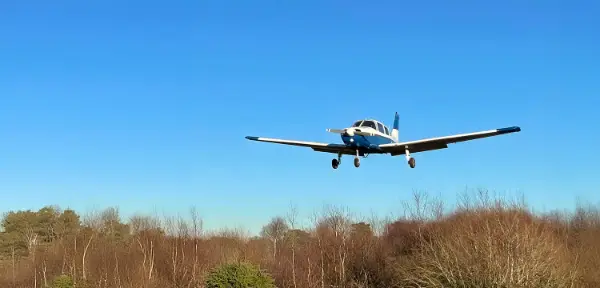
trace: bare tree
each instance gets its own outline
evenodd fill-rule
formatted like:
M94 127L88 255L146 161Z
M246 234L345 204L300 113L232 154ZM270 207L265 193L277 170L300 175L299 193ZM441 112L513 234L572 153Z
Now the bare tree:
M153 237L161 235L154 235L160 231L161 231L161 225L159 219L154 217L138 215L133 215L129 221L130 230L141 251L143 256L142 263L142 269L148 280L152 279L155 261L154 262L155 250L155 243Z
M290 236L292 254L292 279L294 287L295 288L297 287L296 276L296 262L295 255L296 251L297 235L295 235L296 230L290 235ZM295 230L295 226L297 216L298 212L297 211L297 207L293 205L290 205L290 211L287 216L288 223L292 230Z
M175 284L179 285L188 272L182 264L185 263L185 249L186 243L189 237L189 225L180 216L174 217L165 216L166 228L170 236L173 237L170 242L171 254L170 252L171 260L172 280Z
M289 228L284 218L279 216L277 216L272 218L270 222L262 228L261 232L261 236L269 239L273 244L273 257L275 260L277 253L277 243L282 239L285 234L289 229Z
M325 288L325 263L324 242L324 238L322 234L321 234L319 230L321 222L321 218L318 212L314 211L311 218L313 223L314 229L314 236L317 240L319 251L319 256L320 280L320 284L321 288ZM308 259L309 264L311 259Z
M197 211L195 207L191 207L190 211L192 230L192 234L194 246L194 260L192 270L192 282L195 282L198 272L198 255L199 237L201 236L203 227L203 223L199 216Z
M89 248L94 238L99 232L103 225L102 215L96 211L89 211L85 216L83 220L83 225L90 229L90 234L87 242L84 248L82 258L82 276L83 280L87 280L86 267L86 256Z
M325 225L332 230L336 244L336 257L338 261L338 280L340 285L344 285L346 277L346 261L348 253L348 240L350 236L352 221L347 209L338 208L330 206L325 208L326 219L323 219Z

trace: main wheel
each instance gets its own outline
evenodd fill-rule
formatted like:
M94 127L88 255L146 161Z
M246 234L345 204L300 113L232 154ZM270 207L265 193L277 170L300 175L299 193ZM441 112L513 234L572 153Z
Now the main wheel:
M408 163L411 168L415 168L416 165L415 160L415 159L411 157L408 162Z
M332 159L332 167L333 169L337 169L339 165L339 161L336 159Z
M358 168L360 165L360 159L358 158L354 158L354 166Z

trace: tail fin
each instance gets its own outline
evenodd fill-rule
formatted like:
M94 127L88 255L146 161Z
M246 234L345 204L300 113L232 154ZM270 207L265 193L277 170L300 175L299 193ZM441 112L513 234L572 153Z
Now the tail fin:
M394 138L397 142L399 139L399 116L397 112L396 111L394 120L393 125L393 127L391 133L392 138Z

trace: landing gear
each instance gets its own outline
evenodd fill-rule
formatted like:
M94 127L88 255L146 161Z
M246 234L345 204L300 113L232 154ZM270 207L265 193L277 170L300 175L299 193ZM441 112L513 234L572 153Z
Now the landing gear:
M341 153L338 153L338 158L336 159L332 159L332 167L333 169L337 169L340 163L341 163L341 159L342 155Z
M405 149L405 153L408 164L409 164L410 168L415 168L416 164L416 162L414 158L410 156L410 153L407 146Z
M354 165L357 169L360 165L359 152L360 151L356 150L356 155L354 159Z
M415 159L411 157L408 161L408 163L411 168L415 168L416 165L415 160Z
M338 153L338 157L337 159L333 158L331 163L333 169L337 169L341 163L341 161L342 153ZM357 169L360 165L359 152L357 149L356 154L356 155L354 159L354 165Z

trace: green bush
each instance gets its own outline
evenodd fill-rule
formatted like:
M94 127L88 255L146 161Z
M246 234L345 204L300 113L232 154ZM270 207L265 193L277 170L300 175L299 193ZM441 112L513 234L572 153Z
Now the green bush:
M207 288L244 288L248 287L259 288L275 288L274 281L270 275L262 271L257 267L248 263L233 263L231 264L226 264L213 269L208 275L205 282Z
M53 281L51 285L52 288L72 288L74 287L74 283L72 278L69 276L65 275L61 275L61 276L56 277Z

